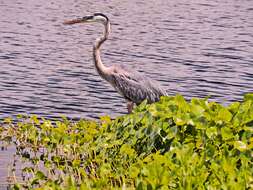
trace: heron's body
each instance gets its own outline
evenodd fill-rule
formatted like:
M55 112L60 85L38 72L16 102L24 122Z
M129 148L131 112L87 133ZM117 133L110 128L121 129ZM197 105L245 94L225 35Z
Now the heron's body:
M115 66L107 67L102 63L100 55L100 48L103 43L107 40L110 32L110 23L108 18L104 14L98 13L93 16L87 16L80 19L77 19L70 21L65 22L65 24L72 24L84 22L98 22L103 24L105 28L103 36L97 39L94 45L93 50L93 54L94 62L96 69L100 76L111 84L117 91L119 93L128 101L128 111L131 112L133 107L134 103L138 105L144 100L146 99L148 103L152 103L160 100L160 96L167 96L166 91L161 88L157 83L146 77L138 72L130 70L124 67L116 65Z
M112 69L111 75L108 81L109 82L110 82L115 89L128 101L136 103L137 105L141 103L143 100L147 99L148 103L159 101L160 97L161 96L166 95L166 92L159 87L159 85L137 72L130 71L124 68L115 66Z

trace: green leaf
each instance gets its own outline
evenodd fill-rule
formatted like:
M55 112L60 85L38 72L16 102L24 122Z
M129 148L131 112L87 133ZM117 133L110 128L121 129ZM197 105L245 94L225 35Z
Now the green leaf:
M247 144L241 141L235 141L234 143L234 147L240 151L246 151L247 149Z
M5 118L3 122L7 124L11 124L13 120L12 118L8 117L9 118Z
M121 148L120 147L120 152L122 155L126 155L125 154L129 156L130 157L134 156L135 154L135 150L131 148L131 146L127 144L123 144Z
M244 97L244 101L251 101L249 100L253 101L253 93L247 93L249 94L245 94Z
M199 117L201 117L203 114L205 110L202 106L194 104L192 104L191 107L191 112L195 115Z
M138 174L140 173L140 169L134 166L131 166L129 170L129 174L131 178L137 178Z
M238 112L240 105L240 103L239 102L235 102L231 104L230 104L228 108L229 111L234 114Z
M80 189L184 189L253 189L253 173L252 153L253 145L253 95L245 96L243 103L235 102L227 107L217 103L197 98L192 99L190 103L185 100L183 96L178 95L174 97L162 97L160 101L150 105L145 102L131 114L126 114L113 119L108 116L101 117L100 121L90 120L71 121L66 118L55 120L47 120L38 116L30 116L26 115L21 118L16 118L13 124L11 117L0 129L0 145L3 151L9 142L17 147L14 148L16 159L21 159L21 171L28 177L23 180L18 178L16 189L50 189L54 190L65 189L73 190ZM15 162L10 168L15 172Z
M222 108L219 112L218 115L218 119L223 120L221 121L227 122L231 121L232 117L232 115L226 108Z
M46 179L46 178L45 174L41 171L37 171L36 173L36 177L40 180L42 180Z
M208 138L212 138L217 136L218 132L217 131L217 127L209 127L208 129L207 127L206 134L208 137Z
M227 127L222 127L221 130L222 139L225 140L233 139L234 137L234 135L231 129Z

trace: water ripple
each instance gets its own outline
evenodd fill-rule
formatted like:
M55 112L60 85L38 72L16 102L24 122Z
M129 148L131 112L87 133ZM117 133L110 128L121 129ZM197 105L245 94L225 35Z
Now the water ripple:
M30 1L20 1L13 3L5 0L0 2L0 94L1 118L9 116L15 116L20 113L36 114L50 118L58 118L62 115L66 115L71 118L97 118L101 115L109 114L115 116L126 113L125 101L111 86L100 78L93 65L92 56L92 44L96 37L101 34L102 26L92 25L66 27L61 24L64 20L70 18L103 10L112 19L112 33L102 50L102 57L105 65L121 64L142 72L149 77L159 81L170 94L182 93L188 100L192 97L205 97L211 94L211 100L227 104L236 100L241 100L244 93L252 91L253 81L253 25L252 2L243 0L243 3L235 0L221 2L204 0L197 2L193 0L187 1L163 1L159 0L155 2L145 1L135 2L123 1L119 4L115 1L111 1L108 7L103 2L83 1L65 1L61 0L44 2ZM138 6L142 7L141 12Z

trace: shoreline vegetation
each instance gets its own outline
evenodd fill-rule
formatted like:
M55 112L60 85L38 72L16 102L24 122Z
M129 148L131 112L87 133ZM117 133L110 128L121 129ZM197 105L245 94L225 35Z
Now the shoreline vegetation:
M20 116L17 123L8 118L4 122L0 128L0 138L2 149L14 144L16 148L16 158L22 161L22 180L15 177L15 162L14 164L11 189L50 189L54 190L63 189L69 190L82 189L136 189L140 190L163 189L253 189L253 94L246 94L242 102L235 102L225 106L214 102L210 102L206 99L194 99L187 101L180 95L169 97L162 97L159 102L148 105L145 101L139 106L135 108L132 114L122 116L112 119L108 116L101 117L100 121L80 120L76 122L64 118L60 121L53 122L45 119L40 119L36 116Z

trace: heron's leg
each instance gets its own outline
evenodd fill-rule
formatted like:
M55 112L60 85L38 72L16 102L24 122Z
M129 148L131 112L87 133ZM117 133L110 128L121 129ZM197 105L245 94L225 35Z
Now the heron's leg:
M134 103L130 101L128 101L127 104L128 113L132 113L133 107L134 107Z

